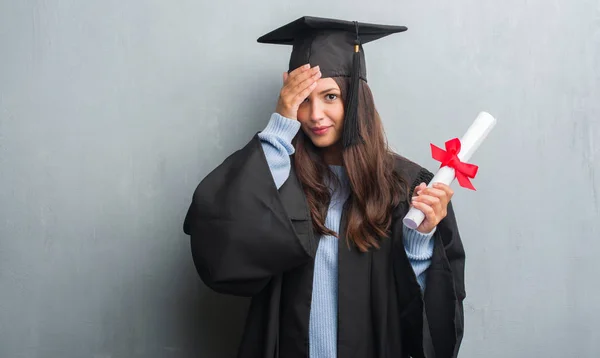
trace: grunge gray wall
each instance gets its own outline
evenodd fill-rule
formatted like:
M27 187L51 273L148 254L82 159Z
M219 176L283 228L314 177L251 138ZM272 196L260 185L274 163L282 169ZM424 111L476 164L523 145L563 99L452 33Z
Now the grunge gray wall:
M207 291L196 275L181 224L193 190L200 179L265 125L273 109L290 48L256 44L259 36L303 14L409 26L409 31L365 46L371 85L392 146L398 151L435 171L437 165L428 155L429 146L463 134L480 110L490 111L499 123L471 161L481 166L474 192L457 189L454 201L467 253L466 333L460 357L600 357L598 258L600 251L600 3L582 0L513 0L417 1L375 0L366 2L330 1L150 1L0 0L0 357L78 358L187 357L233 357L248 301Z

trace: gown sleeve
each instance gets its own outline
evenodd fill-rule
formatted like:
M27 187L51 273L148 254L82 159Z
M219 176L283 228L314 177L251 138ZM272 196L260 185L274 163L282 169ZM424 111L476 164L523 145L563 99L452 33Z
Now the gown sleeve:
M431 340L437 356L453 358L457 357L461 344L464 332L464 311L463 302L466 296L464 276L465 272L465 252L451 200L448 204L446 217L438 223L433 239L434 245L429 271L427 277L427 288L424 294L425 313L428 318L427 326ZM419 172L417 180L413 183L413 187L422 181L429 182L434 174L424 169Z
M200 182L193 195L192 201L184 222L184 232L190 236L193 260L200 277L206 285L217 292L243 296L254 296L265 288L273 276L309 262L316 254L316 245L308 208L304 194L291 165L288 179L277 188L264 152L263 143L257 133L247 145L230 156Z
M409 264L414 265L409 258L410 250L403 252L395 248L394 274L397 285L406 289L398 293L398 302L404 310L402 314L404 327L403 338L411 355L417 357L428 356L456 358L460 347L464 330L464 317L463 302L465 298L464 270L465 266L465 254L451 200L448 205L446 217L439 222L429 242L433 247L427 261L426 276L421 277L410 275L408 270ZM403 172L411 186L409 191L411 194L420 182L429 182L434 174L403 159L400 166L405 168ZM397 213L394 225L398 227L409 208L408 204L403 204ZM419 293L419 284L426 287Z
M464 333L464 300L466 296L464 276L465 270L465 252L459 231L454 211L450 201L447 211L447 216L438 224L435 236L436 244L434 251L434 258L440 257L444 260L435 260L443 265L436 265L436 274L429 273L427 280L427 285L435 288L425 292L424 300L427 313L430 317L429 322L429 329L433 338L436 352L442 352L439 356L457 358ZM444 305L439 305L437 296L441 295L452 298L446 301ZM435 316L439 319L430 319Z

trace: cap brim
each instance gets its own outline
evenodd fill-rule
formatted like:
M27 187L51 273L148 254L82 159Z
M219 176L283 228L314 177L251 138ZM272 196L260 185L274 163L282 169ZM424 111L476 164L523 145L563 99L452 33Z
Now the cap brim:
M258 43L277 44L292 45L298 36L305 36L309 31L320 30L347 31L347 32L356 33L356 26L354 22L341 20L304 16L290 23L268 33L257 39ZM386 36L392 34L406 31L408 27L402 26L384 25L358 22L360 39L362 44L370 42Z

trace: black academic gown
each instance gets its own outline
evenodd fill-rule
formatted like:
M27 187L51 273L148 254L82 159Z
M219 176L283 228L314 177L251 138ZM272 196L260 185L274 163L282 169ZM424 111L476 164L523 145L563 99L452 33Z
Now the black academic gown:
M238 358L308 358L308 332L314 263L318 240L313 230L305 196L293 168L288 179L278 191L273 180L259 139L256 135L245 147L230 156L198 185L184 223L184 231L190 235L193 260L202 281L210 288L221 293L252 297ZM428 357L445 358L456 357L463 335L464 263L465 256L451 204L447 216L439 224L434 236L435 246L431 265L428 270L426 292L422 294L404 249L402 234L402 219L408 211L408 204L403 202L394 211L390 238L381 240L381 248L364 254L340 241L339 247L338 326L338 358ZM431 173L406 159L398 158L396 169L414 186L433 177ZM345 227L343 214L341 228Z

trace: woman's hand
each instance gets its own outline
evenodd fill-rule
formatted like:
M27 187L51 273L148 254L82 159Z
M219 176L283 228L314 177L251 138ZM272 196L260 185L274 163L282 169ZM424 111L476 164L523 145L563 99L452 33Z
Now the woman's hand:
M291 119L297 119L297 112L300 105L310 94L316 86L321 74L319 66L312 67L311 69L309 64L305 65L295 69L290 73L284 72L283 77L283 84L278 101L276 112L285 117Z
M448 185L441 183L434 183L432 188L427 188L426 183L422 183L416 187L412 199L412 205L421 211L425 214L425 218L417 230L422 233L430 233L447 214L447 206L453 195L453 191Z

